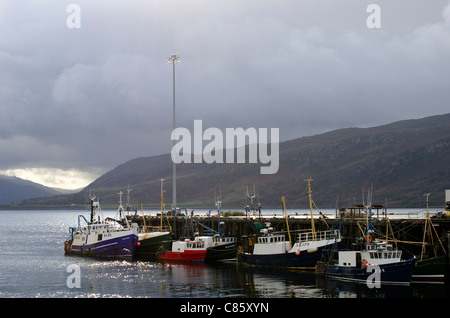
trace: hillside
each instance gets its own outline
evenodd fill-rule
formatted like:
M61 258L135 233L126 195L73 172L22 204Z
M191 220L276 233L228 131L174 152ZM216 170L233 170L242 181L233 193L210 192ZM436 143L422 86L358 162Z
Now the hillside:
M362 204L362 191L373 185L373 204L385 204L389 207L425 207L424 193L430 193L430 206L444 207L444 190L450 187L450 114L414 120L407 120L370 128L347 128L313 136L304 137L280 143L280 167L278 173L271 175L260 175L258 164L181 164L177 166L177 198L179 207L214 207L214 189L221 189L223 208L242 208L246 202L246 187L252 190L254 182L262 207L280 207L281 196L285 195L287 208L308 208L305 178L313 177L313 199L319 208L334 208L340 191L343 206L355 203ZM94 181L88 188L94 189L103 203L117 204L119 191L124 192L124 203L126 199L127 187L131 189L131 203L142 201L144 205L154 204L155 208L159 203L160 179L165 178L166 202L168 208L172 200L172 163L169 154L159 156L136 158L124 163ZM82 191L78 196L83 197L86 191Z
M55 190L33 182L21 179L16 177L12 177L0 175L0 204L8 204L14 202L19 202L23 200L35 198L48 197L60 194L61 193Z

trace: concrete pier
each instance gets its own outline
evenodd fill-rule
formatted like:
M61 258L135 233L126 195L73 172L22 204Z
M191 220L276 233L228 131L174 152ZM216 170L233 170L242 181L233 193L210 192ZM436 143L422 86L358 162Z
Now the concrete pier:
M410 255L418 255L421 251L424 234L425 219L398 218L390 219L384 217L377 217L375 212L372 223L378 234L378 239L384 240L388 232L388 240L395 244L404 251L405 256ZM239 239L246 237L259 235L261 229L270 224L274 232L287 232L286 218L282 216L220 216L222 234L235 236ZM169 226L176 238L193 236L197 233L202 236L218 230L218 218L215 214L211 216L163 216L163 226ZM344 239L345 247L351 249L357 242L357 237L362 238L362 232L366 225L366 218L359 213L346 214L341 225L341 233ZM432 217L432 223L437 234L446 248L449 244L448 237L450 230L450 217ZM289 231L295 237L295 233L311 229L311 219L306 217L299 217L290 215L288 219ZM321 231L335 228L339 219L335 218L319 217L314 219L315 231ZM157 228L161 225L161 216L151 216L145 215L145 225ZM133 222L143 225L143 216L136 214L127 218ZM434 240L435 245L439 243Z

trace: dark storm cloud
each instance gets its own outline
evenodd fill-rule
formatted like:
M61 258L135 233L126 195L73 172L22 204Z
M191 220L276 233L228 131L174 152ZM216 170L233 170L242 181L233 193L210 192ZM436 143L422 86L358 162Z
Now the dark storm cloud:
M182 62L176 65L177 85L177 125L191 128L195 119L202 119L204 127L280 127L280 138L284 140L350 126L371 126L408 118L416 118L448 112L448 83L450 47L450 12L448 1L372 1L381 7L381 29L368 29L366 23L368 1L347 0L337 1L106 1L42 1L2 1L0 8L0 101L2 112L0 119L0 169L31 167L52 167L66 169L111 168L131 158L170 152L172 121L172 66L164 59L172 53L180 52ZM77 3L81 10L81 29L68 29L66 6Z

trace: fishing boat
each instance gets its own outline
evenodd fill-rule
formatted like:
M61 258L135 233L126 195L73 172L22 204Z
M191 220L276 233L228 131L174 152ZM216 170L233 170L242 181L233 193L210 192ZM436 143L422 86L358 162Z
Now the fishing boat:
M239 243L237 237L220 235L214 235L211 242L207 248L207 252L205 258L205 262L208 263L223 261L231 260L235 260L238 248Z
M442 284L446 282L446 276L449 272L449 260L447 254L439 256L418 260L414 269L412 276L412 281L416 282L437 283Z
M136 247L138 241L137 224L133 223L131 224L125 219L103 218L99 202L95 201L95 196L90 198L90 222L82 215L78 215L78 226L69 228L70 236L65 242L64 245L66 255L77 255L101 257L133 257ZM85 221L86 225L82 227L81 223Z
M170 248L172 244L172 235L170 231L164 231L156 230L152 231L150 228L146 227L142 231L138 233L138 240L136 248L135 255L137 258L146 257L155 257L158 251L161 247Z
M403 284L410 285L413 270L417 259L414 257L407 260L401 260L402 251L392 248L392 245L386 242L375 242L367 244L366 248L360 251L338 251L338 262L329 264L318 263L317 268L317 273L323 273L327 277L340 280L361 282L366 283L375 281L381 284Z
M307 181L311 216L311 230L299 233L296 241L293 245L289 229L284 197L282 197L282 203L286 219L288 240L284 233L274 233L272 228L268 222L265 228L260 230L261 234L254 243L253 252L238 251L237 260L240 265L263 267L271 267L295 269L314 270L317 262L320 261L325 253L334 249L339 249L342 241L339 228L335 228L331 230L319 231L315 230L313 215L312 210L311 184L312 178L306 180ZM337 225L341 224L338 221Z
M341 238L339 232L333 230L316 232L306 232L298 235L298 240L291 249L290 240L286 240L285 234L273 233L270 224L266 224L267 228L261 230L262 234L254 245L253 253L247 253L241 252L237 254L238 264L249 266L287 268L292 269L315 270L316 263L322 259L323 253L332 250L336 241L340 242Z
M206 254L206 246L204 241L197 237L192 240L190 239L185 239L181 238L180 240L172 242L172 246L171 250L167 250L162 246L157 253L157 259L164 261L190 262L204 262Z
M371 216L371 202L367 206L367 227L363 237L363 247L359 250L342 251L337 251L337 260L331 258L326 262L318 262L316 269L316 273L325 275L326 277L340 280L360 282L377 286L376 284L389 284L410 285L415 264L417 260L416 257L406 260L401 260L402 251L395 248L391 244L386 241L379 241L375 239L375 232L372 225Z
M145 216L143 212L142 203L141 204L141 209L143 216L143 225L139 228L138 235L138 241L135 253L136 258L147 258L156 257L158 250L162 247L167 250L170 250L172 243L173 238L171 233L170 228L163 226L164 204L165 200L164 196L165 192L163 189L163 179L161 179L161 216L160 214L161 221L159 227L151 227L146 225Z

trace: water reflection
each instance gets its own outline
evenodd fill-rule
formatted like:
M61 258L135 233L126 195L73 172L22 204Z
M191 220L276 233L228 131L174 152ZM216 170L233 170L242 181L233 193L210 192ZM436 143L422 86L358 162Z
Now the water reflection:
M401 286L383 285L379 288L370 288L365 284L344 282L326 278L316 275L312 272L266 269L242 267L235 264L220 264L210 265L202 263L185 263L150 261L93 261L84 263L83 287L82 292L103 297L114 297L118 295L122 297L205 298L215 297L219 298L232 297L259 298L415 298L444 297L448 296L448 289L443 285L432 285L428 288L422 285Z
M399 285L383 285L379 288L369 288L366 284L360 283L346 282L330 279L326 279L318 275L317 280L317 286L323 290L324 297L333 298L408 298L412 297L412 290L411 286Z
M308 297L313 298L322 297L320 290L316 289L315 275L310 273L286 271L282 270L239 267L236 273L236 278L246 297L299 297L304 298Z
M106 260L64 255L63 242L68 235L67 230L79 212L67 212L63 213L43 211L15 211L0 213L0 297L100 297L207 298L247 297L258 298L394 298L400 297L411 298L450 298L449 288L444 285L413 284L409 286L384 286L379 289L370 289L363 284L353 284L326 279L309 272L261 269L240 267L235 264L162 263L155 260ZM81 270L81 288L69 288L66 283L68 276L67 267L71 264L78 264ZM31 243L23 243L23 237L27 237Z

